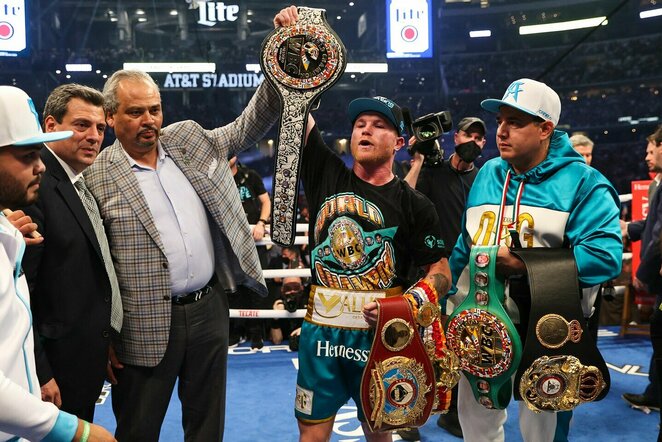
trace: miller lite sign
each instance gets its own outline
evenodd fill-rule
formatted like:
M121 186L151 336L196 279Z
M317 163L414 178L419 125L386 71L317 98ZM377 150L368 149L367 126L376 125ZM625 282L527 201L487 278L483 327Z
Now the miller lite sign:
M27 45L26 30L26 15L25 0L0 0L0 55L11 56L15 56L20 52L26 49Z
M198 24L211 27L212 26L219 22L228 21L236 21L238 18L239 6L235 4L226 5L224 2L186 0L189 5L189 9L198 9Z
M387 58L432 58L432 33L431 4L430 0L386 0L387 9Z

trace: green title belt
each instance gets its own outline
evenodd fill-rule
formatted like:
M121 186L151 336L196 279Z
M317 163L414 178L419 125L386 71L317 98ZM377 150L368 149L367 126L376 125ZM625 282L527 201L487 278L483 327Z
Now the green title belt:
M531 307L524 350L519 369L515 377L515 398L524 401L531 410L538 412L571 410L581 403L600 400L608 393L610 379L608 369L596 345L587 330L580 301L582 294L578 284L578 277L572 249L535 248L511 250L526 264L531 297Z
M345 47L326 22L325 10L303 7L298 7L299 19L294 25L275 29L266 37L261 50L260 65L266 81L276 89L280 97L281 111L273 181L272 221L271 236L273 241L284 246L292 246L296 230L296 202L302 155L301 150L304 144L307 119L311 107L321 94L339 80L346 67Z
M431 361L417 329L409 301L400 296L375 300L378 305L378 319L375 335L361 381L361 402L368 426L373 431L384 431L397 428L423 426L431 413L436 400L435 375Z
M465 299L453 312L448 319L446 336L448 348L456 354L460 360L460 365L471 386L477 401L486 408L505 409L512 398L512 376L519 364L522 352L521 340L511 320L503 307L504 295L504 281L497 276L495 269L498 246L475 246L471 248L470 263L470 289Z

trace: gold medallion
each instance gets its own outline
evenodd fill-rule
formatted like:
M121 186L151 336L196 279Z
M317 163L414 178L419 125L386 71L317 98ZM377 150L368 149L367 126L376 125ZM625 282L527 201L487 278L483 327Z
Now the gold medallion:
M401 318L393 318L386 323L382 329L381 334L382 343L387 349L393 352L399 352L410 344L414 335L414 330L407 321Z
M545 347L553 349L560 348L569 340L574 343L579 342L583 332L581 325L577 320L567 321L561 316L557 314L547 314L539 319L536 325L536 336L539 342Z
M543 356L535 360L522 376L519 387L520 393L528 408L535 412L548 411L568 411L573 409L581 403L588 402L595 400L606 386L602 374L596 366L585 366L576 357L568 355L559 356Z
M438 306L431 302L423 302L423 304L419 307L417 317L416 319L418 324L422 327L428 327L433 324L433 322L439 318L440 314Z

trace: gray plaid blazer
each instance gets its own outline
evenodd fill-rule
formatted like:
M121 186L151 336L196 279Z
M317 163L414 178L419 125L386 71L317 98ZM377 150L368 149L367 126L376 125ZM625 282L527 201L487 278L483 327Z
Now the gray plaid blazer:
M168 343L171 314L171 298L169 266L161 239L146 201L120 143L116 141L99 155L94 164L85 171L86 182L98 203L108 237L112 255L121 290L124 312L124 321L119 340L115 345L118 356L122 362L134 365L152 367L161 361ZM207 210L215 250L216 274L226 291L235 291L239 284L263 296L267 293L255 246L227 160L228 156L253 145L263 137L279 116L279 99L270 86L262 84L241 115L233 122L221 128L206 130L193 121L178 122L163 128L160 138L161 145L191 183Z

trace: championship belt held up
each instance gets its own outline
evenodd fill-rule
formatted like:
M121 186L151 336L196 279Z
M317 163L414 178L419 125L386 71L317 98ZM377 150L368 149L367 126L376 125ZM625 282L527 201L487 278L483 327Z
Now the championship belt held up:
M260 64L266 80L277 90L281 103L281 113L273 182L272 222L271 235L274 242L283 246L293 245L296 228L296 210L299 178L307 119L311 107L323 92L329 88L340 78L346 67L346 53L343 44L327 23L324 10L304 7L298 7L299 20L294 25L275 29L264 41L261 50Z
M600 400L608 393L610 379L608 369L595 343L587 330L580 302L582 296L572 249L535 248L511 250L526 264L531 298L531 307L526 340L520 366L515 378L515 398L524 400L528 408L536 412L545 411L564 411L571 410L581 403Z
M472 388L476 400L486 408L505 409L512 398L512 376L519 364L522 353L522 344L514 325L503 307L504 297L504 283L496 274L496 259L499 246L472 246L469 265L471 282L469 291L465 299L453 312L447 322L446 341L448 349L455 353L460 360L460 365Z
M427 420L435 404L435 376L433 367L417 329L409 301L400 296L378 299L378 321L369 359L366 365L361 382L361 402L367 423L372 431L384 431L397 428L422 426Z

